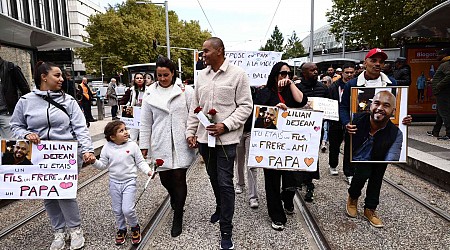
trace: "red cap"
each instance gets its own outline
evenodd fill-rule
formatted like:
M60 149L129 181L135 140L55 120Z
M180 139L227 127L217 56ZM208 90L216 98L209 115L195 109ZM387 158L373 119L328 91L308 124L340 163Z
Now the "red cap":
M382 50L379 48L374 48L370 50L365 57L365 59L373 57L376 55L380 55L383 59L384 60L386 60L388 57L386 53Z

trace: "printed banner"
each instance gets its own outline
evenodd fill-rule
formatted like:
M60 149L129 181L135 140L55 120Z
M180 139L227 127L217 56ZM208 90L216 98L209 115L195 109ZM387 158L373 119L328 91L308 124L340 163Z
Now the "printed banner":
M255 105L249 152L248 165L254 167L258 167L274 169L305 171L317 171L318 156L323 118L323 112L310 110L290 109L284 111L274 107Z
M130 106L122 105L124 106L120 106L120 113L119 111L120 116L119 116L121 121L124 122L126 127L129 128L134 128L139 129L140 127L140 119L141 107L137 106Z
M277 62L281 61L282 52L265 51L225 51L225 57L229 59L231 64L237 65L244 69L248 76L250 80L250 86L257 86L266 85L268 76L272 68Z
M2 157L0 171L0 199L71 199L76 198L77 190L78 170L77 159L77 149L78 143L75 141L41 141L40 145L32 144L25 140L1 140L1 147Z
M313 110L323 111L324 113L324 119L339 121L339 114L338 101L336 100L326 98L318 97L308 97L308 102L310 106Z

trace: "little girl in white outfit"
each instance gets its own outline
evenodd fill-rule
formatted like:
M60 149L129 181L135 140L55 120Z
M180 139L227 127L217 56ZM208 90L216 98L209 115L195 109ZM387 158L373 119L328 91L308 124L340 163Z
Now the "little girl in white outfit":
M126 219L131 227L131 241L133 245L139 244L141 240L140 229L137 216L134 207L137 188L136 189L137 167L150 176L152 172L148 164L145 160L136 142L129 140L129 133L126 129L125 124L121 121L112 121L107 124L104 130L105 137L108 142L103 146L99 160L96 160L93 166L99 169L109 169L109 173L110 181L109 185L112 202L112 208L116 218L116 222L118 229L115 239L116 245L121 245L125 243L127 230Z

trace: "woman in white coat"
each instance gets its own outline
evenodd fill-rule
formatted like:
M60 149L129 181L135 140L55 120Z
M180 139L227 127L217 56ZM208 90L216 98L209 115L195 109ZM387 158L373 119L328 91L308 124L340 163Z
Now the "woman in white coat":
M140 147L145 158L160 159L164 159L164 165L157 169L162 184L167 190L170 196L171 204L174 211L173 222L171 232L172 237L176 237L182 233L182 226L183 212L187 194L186 175L187 169L191 164L195 157L195 153L193 149L189 148L185 138L185 133L191 101L194 93L192 88L188 86L179 85L175 83L176 77L175 78L176 65L169 59L161 56L156 63L156 75L158 81L150 86L147 92L148 94L144 99L141 112L140 137Z

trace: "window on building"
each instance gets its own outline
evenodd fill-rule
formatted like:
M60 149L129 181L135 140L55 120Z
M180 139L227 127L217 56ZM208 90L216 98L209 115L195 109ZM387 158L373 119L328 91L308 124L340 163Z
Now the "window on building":
M33 0L34 19L35 24L33 24L37 27L42 28L41 14L40 7L40 1L38 0Z
M45 29L49 31L52 31L50 7L50 4L49 0L43 0L44 17L45 23Z
M10 16L13 18L18 19L18 14L17 1L15 0L10 0Z
M68 19L68 10L66 5L66 1L64 0L62 0L61 3L61 10L62 28L62 32L61 34L65 36L69 37Z
M58 5L58 0L53 0L54 19L54 25L55 29L54 32L58 34L61 34L60 21L60 15L59 13L61 9L57 7L60 7L59 3Z
M28 0L22 0L23 12L23 21L28 24L31 24L31 20L29 19L31 19L29 2Z

